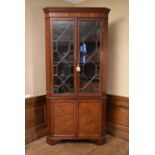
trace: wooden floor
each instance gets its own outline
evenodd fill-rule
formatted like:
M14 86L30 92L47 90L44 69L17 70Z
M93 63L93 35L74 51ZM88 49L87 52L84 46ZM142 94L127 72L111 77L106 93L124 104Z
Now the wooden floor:
M26 146L26 155L127 155L129 154L129 150L128 141L127 141L113 137L109 135L107 135L106 138L106 143L102 145L97 145L90 142L63 142L59 143L56 145L52 145L46 144L46 138L44 137L27 145Z

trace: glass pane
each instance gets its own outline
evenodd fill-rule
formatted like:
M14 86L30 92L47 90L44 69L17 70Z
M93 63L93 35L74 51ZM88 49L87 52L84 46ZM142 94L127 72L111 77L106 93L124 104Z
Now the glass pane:
M74 89L74 69L73 71L74 65L74 36L73 34L74 22L71 20L62 21L58 20L52 20L53 39L53 71L54 75L53 88L53 92L57 94L68 93L73 93Z
M80 20L79 23L79 34L80 38L79 40L80 52L79 50L80 54L79 60L80 58L80 64L79 64L81 69L79 79L80 77L79 89L79 93L97 93L99 92L100 74L100 42L101 26L100 21L96 20Z

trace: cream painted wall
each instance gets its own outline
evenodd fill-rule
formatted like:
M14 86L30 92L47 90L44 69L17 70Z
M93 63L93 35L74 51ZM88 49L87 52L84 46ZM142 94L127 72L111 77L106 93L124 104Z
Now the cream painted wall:
M44 15L43 9L44 7L53 6L61 6L61 7L65 6L69 6L72 4L62 1L64 0L26 0L25 6L26 14L26 18L25 16L26 22L26 29L25 33L26 39L25 37L26 42L25 67L26 67L25 72L26 70L25 77L25 86L26 88L25 93L26 97L27 95L34 96L41 95L46 93L45 68L45 40Z
M117 95L124 96L128 96L128 69L129 71L128 52L129 49L128 44L129 31L128 24L129 26L128 15L129 10L128 7L128 0L88 0L84 2L75 5L70 3L65 2L62 0L26 0L26 61L25 59L26 65L26 89L25 93L32 96L41 95L46 93L45 76L45 53L44 22L44 14L42 8L48 6L67 6L78 7L76 6L83 7L107 7L111 9L109 16L109 38L108 59L108 74L107 93Z

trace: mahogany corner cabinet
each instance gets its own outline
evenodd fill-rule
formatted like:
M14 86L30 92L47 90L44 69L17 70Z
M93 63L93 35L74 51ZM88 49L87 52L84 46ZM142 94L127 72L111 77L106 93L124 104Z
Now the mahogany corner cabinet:
M106 102L106 60L108 28L108 16L110 9L106 8L52 8L48 7L43 9L45 14L45 35L46 57L46 88L47 92L46 96L47 104L47 126L48 130L47 143L54 144L62 140L89 140L98 144L103 144L105 140L105 124Z

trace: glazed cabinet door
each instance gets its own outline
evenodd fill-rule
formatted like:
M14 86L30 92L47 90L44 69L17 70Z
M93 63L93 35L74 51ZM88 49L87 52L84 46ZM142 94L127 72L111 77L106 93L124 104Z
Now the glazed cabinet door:
M78 95L81 96L99 96L101 93L101 70L102 68L101 61L102 39L102 30L101 28L102 24L102 20L98 19L91 19L91 17L88 21L88 19L82 19L78 20L78 44L79 48L78 53L78 64L77 66L79 67L78 84Z
M74 63L75 65L74 56L75 52L74 51L74 20L72 19L58 19L60 18L55 19L51 18L50 22L51 30L51 39L52 45L51 58L52 66L51 71L52 69L51 84L52 89L51 91L53 96L73 96L75 92L75 86L74 88L75 83L74 76Z

